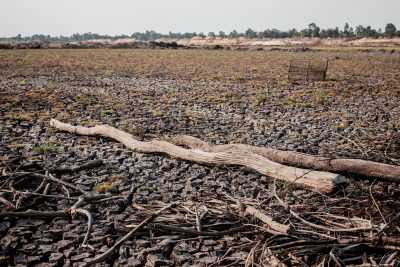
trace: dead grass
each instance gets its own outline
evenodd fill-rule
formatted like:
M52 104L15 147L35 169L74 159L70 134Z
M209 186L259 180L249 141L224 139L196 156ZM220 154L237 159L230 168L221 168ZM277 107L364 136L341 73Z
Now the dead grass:
M95 186L95 191L98 193L106 193L113 189L120 181L121 177L116 175L109 177L106 182L104 182L100 183Z
M327 92L321 89L317 89L313 94L313 101L315 105L323 105L325 104L327 100L328 94Z

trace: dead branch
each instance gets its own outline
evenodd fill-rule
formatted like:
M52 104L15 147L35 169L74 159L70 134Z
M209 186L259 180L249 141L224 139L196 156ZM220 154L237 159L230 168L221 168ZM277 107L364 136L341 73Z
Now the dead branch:
M241 216L252 216L256 218L262 222L270 228L269 230L271 234L278 235L276 234L283 235L287 235L289 230L289 226L287 225L281 224L273 220L273 218L267 215L260 210L250 205L244 203L245 201L237 199L236 199L228 194L222 194L230 200L236 203L236 205L233 205L233 208L239 208L239 209Z
M248 227L244 225L244 226L235 227L227 230L219 231L199 231L196 229L192 229L185 227L180 227L172 225L168 225L159 223L154 223L150 225L149 224L149 228L154 229L164 230L164 231L180 233L196 236L207 237L215 237L227 235L236 233L241 232ZM128 227L132 227L129 225L125 226Z
M88 220L87 227L87 231L85 235L84 239L81 245L81 247L88 247L92 249L93 249L88 243L88 241L91 231L93 223L93 218L90 212L84 209L79 208L77 209L71 210L71 214L73 215L77 213L80 214L84 215L86 216Z
M281 164L322 171L342 173L350 173L370 177L374 177L383 180L400 183L400 166L386 164L363 160L357 159L334 159L323 157L310 155L291 151L285 151L264 147L258 147L242 144L215 145L211 145L197 138L189 136L177 136L172 139L174 144L183 145L193 149L200 149L204 151L218 153L218 152L239 151L246 151L260 155L270 160Z
M78 172L84 170L92 169L103 165L105 163L101 160L93 160L76 167L56 168L52 169L49 171L60 174L65 173L71 173Z
M375 182L375 180L370 186L369 188L369 192L371 199L373 203L380 215L385 225L387 224L387 222L380 208L373 195L372 188Z
M11 193L15 193L23 195L27 195L38 196L48 198L63 199L72 200L76 200L79 198L75 197L68 197L57 195L51 195L38 193L32 192L28 192L12 190L0 190L2 192ZM0 201L1 203L1 199L0 197Z
M132 150L143 153L164 153L173 157L205 164L234 165L238 165L248 167L264 175L289 182L314 190L324 193L332 192L336 187L337 184L345 182L345 177L333 173L316 171L286 166L272 161L258 154L251 153L247 150L240 150L221 152L206 152L196 149L186 149L164 141L154 140L150 142L143 142L135 140L132 135L112 127L104 125L97 126L89 128L78 126L74 126L52 119L50 125L60 130L81 135L98 136L108 137L120 142Z
M289 211L291 215L300 221L304 224L313 228L326 231L328 232L341 233L355 232L370 231L374 229L374 227L364 227L346 228L348 229L340 228L330 228L312 223L304 219L298 214L291 209L289 207Z
M259 210L251 206L246 206L245 209L244 214L252 216L256 218L262 222L269 227L272 231L277 232L274 234L288 234L289 226L276 222L269 216L265 214Z
M26 210L28 211L20 212L6 212L0 213L0 218L9 217L31 218L49 218L62 217L66 217L70 216L69 212L68 210L58 211L44 211Z
M400 239L399 237L387 236L382 236L376 235L371 237L351 238L347 238L339 239L338 242L340 244L356 244L363 243L375 245L380 246L378 245L385 246L390 246L397 247L397 251L398 250L400 249Z
M15 210L16 209L15 205L0 195L0 203L1 203L9 209Z
M298 214L292 210L292 208L280 198L279 197L276 192L276 188L274 185L274 196L277 200L280 205L288 211L291 215L304 224L310 227L321 230L334 233L339 233L358 232L369 231L374 230L375 227L372 226L368 227L359 227L343 229L344 228L330 228L320 225L315 224L304 219Z
M46 186L47 182L47 177L45 177L49 175L48 174L47 172L44 178L43 178L40 184L36 189L34 192L35 193L39 193L42 189L42 188Z
M81 193L82 194L86 194L86 192L72 184L57 178L56 178L50 174L47 176L42 174L30 172L16 172L12 174L10 174L10 176L15 177L19 177L28 176L37 178L42 179L46 179L52 181L70 188L75 190Z

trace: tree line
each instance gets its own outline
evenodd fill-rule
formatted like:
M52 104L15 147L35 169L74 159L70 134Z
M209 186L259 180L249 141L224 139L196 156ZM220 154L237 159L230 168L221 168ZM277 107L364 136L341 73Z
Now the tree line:
M338 27L322 29L315 23L310 23L306 28L299 30L294 28L286 31L275 29L267 29L263 31L256 31L250 28L243 32L239 32L235 30L228 33L222 31L216 32L210 32L206 34L202 32L198 33L194 32L177 33L171 32L164 34L153 31L137 32L130 35L124 35L126 34L112 36L93 33L85 33L81 34L77 33L70 36L53 36L40 34L36 34L31 36L23 36L19 33L17 36L6 38L0 38L0 41L29 42L35 41L44 42L73 42L97 39L112 39L112 40L128 38L134 38L143 41L152 41L161 38L173 38L178 39L198 37L208 37L235 38L243 37L250 38L282 38L305 37L334 38L362 38L367 37L374 38L385 37L387 38L400 37L400 32L393 23L388 23L383 30L374 28L370 26L366 26L360 25L353 27L346 23L342 29Z

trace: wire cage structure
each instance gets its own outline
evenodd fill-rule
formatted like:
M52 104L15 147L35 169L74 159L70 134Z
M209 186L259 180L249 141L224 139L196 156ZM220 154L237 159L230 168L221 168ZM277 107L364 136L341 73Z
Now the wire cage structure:
M288 79L290 82L301 81L322 81L326 80L327 72L329 63L329 59L295 59L290 61L288 73Z

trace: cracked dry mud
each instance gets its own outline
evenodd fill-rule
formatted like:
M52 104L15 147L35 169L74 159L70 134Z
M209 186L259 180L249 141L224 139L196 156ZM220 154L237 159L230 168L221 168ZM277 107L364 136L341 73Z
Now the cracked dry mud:
M218 51L108 50L26 50L22 51L0 51L0 189L8 189L9 174L21 171L42 173L53 168L78 166L92 160L102 159L104 164L96 168L60 175L62 179L87 192L105 193L126 197L133 188L133 204L126 206L123 199L84 206L95 218L89 241L94 250L80 246L87 230L86 217L62 218L0 218L0 239L1 265L36 266L79 266L106 250L127 232L130 224L137 224L162 205L177 201L192 204L189 216L194 207L214 207L206 201L222 198L226 194L235 198L250 200L278 222L290 225L297 230L310 230L281 208L273 195L273 181L246 168L226 166L204 166L159 155L135 153L108 139L73 135L50 128L49 119L56 118L66 122L88 126L107 124L131 133L141 141L183 134L195 136L214 144L243 143L325 156L358 158L398 165L400 161L400 82L400 58L398 54L346 52L315 52L303 53ZM118 248L112 256L97 266L243 266L250 260L266 265L311 266L320 263L333 264L330 251L346 265L385 263L391 255L398 263L398 249L369 244L346 250L341 246L326 245L321 247L321 237L297 233L296 240L314 240L300 246L275 248L267 252L262 245L268 243L271 247L288 243L292 239L271 239L271 235L251 227L222 236L205 237L159 229L154 223ZM277 182L278 193L289 204L311 221L321 222L311 214L321 213L367 220L378 226L390 222L383 235L399 238L400 188L398 184L350 176L350 185L328 196ZM288 84L285 75L289 60L297 57L327 57L331 59L327 82ZM221 203L216 204L218 211L211 211L204 219L205 230L218 232L249 224L262 225L254 219L241 217ZM74 200L27 197L3 191L0 195L15 204L19 200L19 210L57 211L72 207ZM55 183L50 183L48 194L78 196L79 192L68 190ZM41 182L28 177L14 188L19 191L33 191ZM193 220L183 221L159 218L160 222L196 230ZM167 214L176 216L184 214L180 209ZM1 213L8 209L0 203Z

